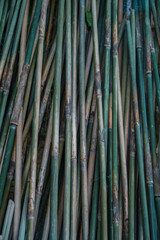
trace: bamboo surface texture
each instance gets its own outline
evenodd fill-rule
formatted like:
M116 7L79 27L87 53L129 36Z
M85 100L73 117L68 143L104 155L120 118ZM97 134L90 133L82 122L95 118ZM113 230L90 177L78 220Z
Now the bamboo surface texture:
M156 240L160 239L160 0L0 0L0 240L77 240Z

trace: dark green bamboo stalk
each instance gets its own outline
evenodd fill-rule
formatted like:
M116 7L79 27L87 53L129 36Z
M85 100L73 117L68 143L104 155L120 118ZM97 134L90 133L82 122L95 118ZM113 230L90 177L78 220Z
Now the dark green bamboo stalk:
M79 56L79 83L80 111L80 155L81 175L81 182L82 202L82 225L83 239L86 240L88 239L89 229L89 224L88 201L88 197L87 176L87 162L86 156L87 158L86 145L86 136L85 115L85 2L84 0L80 0L80 4L79 9L80 13L79 24L79 33L80 31L79 40L79 51L80 49Z
M101 201L101 205L102 225L102 238L106 238L106 240L108 236L107 233L107 198L106 179L106 168L105 151L104 138L103 131L104 133L103 119L102 100L101 80L100 67L99 54L98 45L99 47L98 41L97 22L96 5L96 1L92 0L92 5L93 25L93 31L94 49L94 53L95 73L95 78L97 101L97 112L98 120L99 138L100 158L100 177L101 175L100 182Z
M58 194L58 164L59 144L59 124L60 104L60 97L61 77L61 69L62 49L63 29L64 4L64 0L60 0L59 2L58 9L58 13L57 34L57 39L56 60L56 65L54 93L53 114L53 131L52 146L52 150L51 171L51 196L50 201L51 208L50 229L50 239L57 239L57 224Z
M134 209L135 203L135 149L135 132L134 125L133 110L133 106L132 104L131 113L131 120L130 144L130 151L129 168L129 239L134 240L135 238L135 207Z
M65 110L66 114L65 127L65 173L64 180L65 178L64 195L64 205L63 226L63 239L69 240L70 238L70 206L71 192L70 188L71 180L71 122L71 118L72 98L71 94L72 90L71 85L72 81L71 74L71 0L66 0L66 74L65 101Z
M77 1L73 1L73 9L72 28L72 148L71 167L71 228L70 239L72 240L76 239L76 235L77 217L77 203L76 199L77 195L77 108L77 80Z
M98 211L98 201L99 197L98 199L99 187L99 150L97 150L96 157L96 161L94 175L94 179L93 194L92 199L91 216L90 226L89 239L91 240L95 240L96 238L96 223Z
M117 148L117 90L118 70L118 49L117 24L117 0L114 0L113 3L112 7L113 11L113 21L112 25L113 33L113 59L113 80L112 78L113 84L113 88L112 103L113 109L112 128L112 143L112 151L113 166L112 170L113 176L112 175L113 181L113 229L114 239L118 239L119 233L119 219L118 200L118 167Z
M113 239L113 217L112 200L112 195L113 191L112 186L112 161L113 163L112 154L112 88L111 79L110 81L109 98L109 111L108 128L108 167L107 171L108 183L108 231L109 229L108 238L111 240Z
M106 23L105 48L105 75L104 86L103 95L104 93L103 100L103 107L104 125L104 129L105 143L105 147L106 157L107 155L108 137L108 114L109 96L109 91L110 69L110 63L111 41L111 1L109 0L106 4Z

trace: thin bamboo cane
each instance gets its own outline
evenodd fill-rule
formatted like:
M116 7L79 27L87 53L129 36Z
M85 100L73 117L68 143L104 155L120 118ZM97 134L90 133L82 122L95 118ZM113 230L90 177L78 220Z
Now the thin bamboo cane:
M112 148L113 154L112 152L113 162L113 170L112 168L113 178L113 224L114 234L114 238L117 239L119 235L119 227L118 200L118 168L117 149L117 92L118 66L118 57L117 40L118 42L117 33L117 1L115 0L113 2L112 8L113 6L113 25L112 23L113 29L113 76L113 97L112 99L113 113L112 123L113 131L112 139L113 143Z
M66 72L65 99L65 112L66 116L65 125L65 173L64 177L65 181L64 192L64 205L63 226L63 239L70 239L70 204L71 192L70 188L71 182L71 122L71 116L72 100L72 96L71 94L72 90L71 85L72 81L71 74L71 0L67 0L66 3Z
M98 200L99 184L99 152L97 149L96 160L94 175L94 180L93 193L92 200L91 215L90 228L89 239L92 240L96 239L96 222L98 211Z
M100 181L101 201L101 205L102 223L102 238L107 238L107 200L106 181L106 166L105 155L104 134L103 118L102 101L101 79L100 68L99 55L98 46L98 42L97 23L96 4L96 1L92 0L92 5L93 25L93 31L94 49L94 53L95 73L95 82L96 86L97 104L97 110L98 122L99 138L100 158L100 177L101 175Z
M76 110L77 104L77 55L77 6L77 2L73 1L73 10L72 29L72 149L71 168L71 229L70 238L71 240L76 239L76 232L77 218L77 214L76 210L77 206L76 198L77 192L77 108Z
M109 109L108 126L108 167L107 171L108 183L108 230L109 228L108 238L112 240L113 238L113 217L112 200L112 166L112 161L113 163L112 154L112 92L111 79L110 81L109 98Z
M130 151L129 168L129 239L133 240L134 238L135 240L135 215L134 211L135 201L135 165L135 132L134 125L133 110L133 106L132 104L131 111L131 123L130 132L131 130L130 137Z
M88 207L88 198L87 193L88 195L87 178L87 174L86 149L86 137L85 116L85 62L84 64L85 56L85 41L85 1L81 0L79 8L80 14L79 24L80 28L79 29L80 33L79 40L79 50L80 48L79 57L79 67L80 65L79 72L79 80L80 86L79 84L80 102L80 155L81 175L81 181L82 201L82 226L83 238L84 240L88 239L89 229L89 221L88 216L89 218Z
M58 9L58 13L57 34L57 39L56 60L56 65L55 80L54 95L53 116L53 129L52 150L51 171L51 198L50 202L51 208L50 231L50 239L57 239L57 223L58 195L58 164L59 144L59 124L60 104L60 96L61 76L61 69L62 49L63 28L64 4L64 0L60 0L59 2Z
M28 239L32 240L34 237L34 221L35 201L36 180L37 155L38 141L38 134L39 120L40 100L41 83L42 71L43 51L44 41L45 35L46 15L47 11L48 3L49 0L43 0L42 3L41 13L40 18L39 29L38 50L37 56L38 60L37 59L36 74L36 82L35 89L34 108L33 124L32 131L32 139L31 160L31 171L30 175L29 192L28 215Z

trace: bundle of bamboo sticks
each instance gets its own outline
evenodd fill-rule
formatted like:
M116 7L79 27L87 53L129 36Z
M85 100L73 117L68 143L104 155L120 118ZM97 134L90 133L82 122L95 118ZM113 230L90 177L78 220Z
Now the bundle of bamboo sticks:
M37 0L0 0L0 239L6 240L61 239L70 240L81 239L85 240L116 239L148 239L156 240L160 238L160 0Z

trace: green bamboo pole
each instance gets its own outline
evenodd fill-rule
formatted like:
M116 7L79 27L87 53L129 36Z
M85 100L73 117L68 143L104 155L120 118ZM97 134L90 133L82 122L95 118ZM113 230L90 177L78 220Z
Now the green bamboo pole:
M135 207L134 209L135 203L135 149L136 151L135 144L135 132L134 125L133 110L133 106L132 104L131 111L131 119L130 136L130 145L129 162L129 239L134 240L135 238Z
M81 176L81 182L82 202L82 226L83 238L84 240L88 239L89 229L89 224L88 201L88 197L87 176L87 162L86 156L87 158L86 145L86 136L85 115L85 2L84 0L80 0L80 4L79 9L80 13L79 18L79 33L80 31L79 38L79 51L80 49L79 56L79 83L80 112L80 156Z
M60 97L61 77L61 69L62 49L63 28L64 4L64 0L60 0L59 2L58 9L58 13L57 34L57 39L56 60L56 65L54 93L53 115L53 131L52 146L52 150L51 171L51 197L50 201L51 208L50 229L50 239L57 239L57 224L58 194L58 164L59 144L59 124L60 104Z
M118 39L117 34L117 0L114 0L113 3L112 7L113 11L113 24L112 22L113 30L113 56L113 94L112 103L113 109L112 128L113 126L112 135L112 148L113 154L112 152L113 166L112 172L113 174L113 221L113 229L114 239L117 239L119 235L119 221L118 198L118 168L117 149L117 89L118 69L118 47L117 43Z
M77 215L77 210L76 212L77 207L77 203L76 199L77 195L77 108L77 80L77 10L78 6L77 5L77 1L73 1L73 9L72 28L72 147L71 166L71 226L70 239L72 240L76 239L76 235Z
M98 126L97 115L97 111L96 109L95 114L93 126L92 135L91 137L90 152L88 160L88 198L89 210L90 210L92 195L93 180L94 176L95 162L96 157L97 141L97 130Z
M112 154L112 86L111 81L110 79L109 100L109 109L108 126L108 167L107 171L108 183L108 231L109 229L108 238L111 240L113 239L113 217L112 200L112 176L112 161L113 163Z
M96 1L92 0L92 5L93 25L93 33L94 49L94 53L95 73L96 95L97 95L97 112L98 120L99 138L100 158L100 176L101 174L100 183L101 201L101 205L102 225L102 238L108 239L107 230L107 198L106 179L106 169L105 150L104 139L103 130L104 132L103 119L102 100L101 80L100 67L99 55L98 46L99 46L98 42L97 23L96 5Z
M70 202L71 196L70 198L71 192L70 188L71 182L71 116L72 98L71 94L72 90L71 85L72 81L71 76L71 0L66 0L66 73L65 94L65 110L66 114L65 127L65 173L64 177L65 181L64 192L64 204L63 225L63 239L69 240L70 238Z
M145 181L144 170L143 157L141 141L140 125L139 116L138 102L137 89L134 60L133 55L134 57L131 33L130 18L130 1L128 1L127 4L128 13L128 17L126 23L127 32L128 40L129 56L131 72L132 84L132 93L134 114L135 122L135 126L137 149L138 166L140 174L140 191L142 206L142 213L144 225L144 232L146 239L150 239L149 222L148 216L147 201L146 196Z
M98 199L99 187L99 150L97 149L96 157L96 161L94 175L94 181L93 192L92 199L91 216L90 226L89 239L91 240L95 240L96 238L96 223L98 211L98 201L99 197Z
M108 137L108 114L109 96L109 92L110 70L110 61L111 55L110 57L111 49L111 1L109 0L106 4L106 23L105 48L105 75L104 84L103 95L104 93L103 102L103 107L104 125L104 129L105 143L105 147L106 157L107 155Z
M36 180L37 162L37 158L38 138L39 116L40 106L40 98L41 86L42 70L43 54L43 50L45 34L46 17L48 5L48 0L43 0L42 3L40 19L39 25L39 29L38 50L37 56L36 75L35 93L34 104L33 122L32 129L32 136L31 157L31 164L29 188L28 217L28 239L32 240L34 237L34 221L35 201Z

